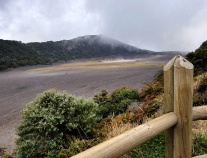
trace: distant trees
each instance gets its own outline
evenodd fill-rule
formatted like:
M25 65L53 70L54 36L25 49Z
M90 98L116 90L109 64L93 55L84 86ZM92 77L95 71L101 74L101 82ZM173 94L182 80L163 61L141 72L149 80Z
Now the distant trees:
M207 41L205 41L195 52L191 52L186 55L188 56L186 56L189 61L194 65L194 74L195 76L207 71L207 61L206 63L207 59Z
M20 41L16 41L4 40L0 39L0 70L2 70L10 68L14 68L20 66L30 65L43 64L51 64L58 61L65 61L77 59L86 59L99 57L120 56L131 56L136 55L140 53L148 54L148 51L145 51L133 48L134 49L128 49L132 47L117 41L115 46L113 46L109 43L105 43L102 41L100 36L88 36L87 38L83 37L75 38L77 39L59 41L55 42L51 41L39 43L37 42L29 43L25 44Z

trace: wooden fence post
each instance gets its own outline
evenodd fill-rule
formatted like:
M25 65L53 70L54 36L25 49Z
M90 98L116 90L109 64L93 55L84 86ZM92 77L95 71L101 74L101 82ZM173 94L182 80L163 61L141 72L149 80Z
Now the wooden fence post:
M173 112L174 110L174 66L173 66L175 61L177 57L176 55L175 57L168 62L164 67L164 113L166 113ZM173 148L174 140L173 142L174 134L174 129L173 127L165 131L165 157L168 158L173 158Z
M193 65L181 56L176 56L164 66L164 105L165 103L164 112L166 113L174 111L178 119L178 122L176 126L166 131L165 134L166 145L165 147L166 151L165 154L166 158L191 158L192 132L192 108L193 86Z

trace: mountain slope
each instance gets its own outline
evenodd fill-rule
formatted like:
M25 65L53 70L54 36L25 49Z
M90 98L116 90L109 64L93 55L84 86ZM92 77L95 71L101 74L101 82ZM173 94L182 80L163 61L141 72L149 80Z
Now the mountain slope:
M194 74L195 76L201 74L205 72L207 72L207 61L206 63L207 59L207 41L203 42L201 46L193 52L188 53L186 57L187 57L187 58L194 66Z
M128 58L137 56L142 55L152 54L156 54L156 52L145 50L139 49L135 47L120 42L116 40L99 35L87 35L89 36L84 36L76 38L69 40L64 40L55 42L51 41L43 42L36 42L24 44L24 43L17 41L4 40L0 39L0 71L9 68L14 68L20 66L42 64L50 64L54 62L61 61L67 61L77 59L101 58L116 57L121 57Z

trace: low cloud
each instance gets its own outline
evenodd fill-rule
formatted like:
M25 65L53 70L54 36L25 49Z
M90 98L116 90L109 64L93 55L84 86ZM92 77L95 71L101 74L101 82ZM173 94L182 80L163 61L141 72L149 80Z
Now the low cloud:
M135 46L139 48L157 51L173 50L184 51L193 51L200 46L203 41L207 40L207 23L206 19L207 11L207 1L184 0L182 1L176 0L172 1L160 0L155 1L147 0L143 1L107 0L69 0L71 1L63 0L58 1L54 0L37 0L33 1L21 0L7 0L9 1L0 0L0 38L28 42L41 41L69 39L79 36L94 34L102 34L108 36Z

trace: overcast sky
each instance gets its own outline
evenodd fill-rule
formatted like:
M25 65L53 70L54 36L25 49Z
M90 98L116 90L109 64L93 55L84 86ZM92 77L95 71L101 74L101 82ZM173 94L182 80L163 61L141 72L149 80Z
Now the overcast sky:
M139 48L157 51L167 51L171 50L184 51L193 51L199 47L203 41L207 40L207 0L122 0L0 0L0 39L16 40L24 42L40 42L52 40L55 41L66 39L71 39L80 36L95 34L101 34L135 46Z

